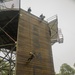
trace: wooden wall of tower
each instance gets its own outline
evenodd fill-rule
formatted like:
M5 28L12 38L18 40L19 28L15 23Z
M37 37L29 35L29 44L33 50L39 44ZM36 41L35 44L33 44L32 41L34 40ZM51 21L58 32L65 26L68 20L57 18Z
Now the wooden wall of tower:
M47 25L47 22L43 21L39 21L41 20L37 17L21 9L20 12L19 23L18 27L18 31L17 46L17 52L16 67L16 75L54 75L54 71L53 60L51 47L50 36L49 29ZM29 53L31 52L35 53L35 57L29 62L31 63L26 64L27 61L30 56Z

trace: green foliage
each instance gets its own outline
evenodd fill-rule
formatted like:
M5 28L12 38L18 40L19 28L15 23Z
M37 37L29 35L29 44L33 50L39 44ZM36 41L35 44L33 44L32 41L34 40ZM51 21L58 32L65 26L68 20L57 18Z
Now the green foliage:
M59 75L61 74L57 74L55 75Z
M9 63L6 62L1 59L0 60L0 73L3 75L8 75L9 71Z
M66 63L62 64L62 66L60 68L60 74L63 75L74 75L75 74L75 70L70 66L67 64Z
M75 69L73 68L69 65L65 63L61 65L60 69L60 73L58 74L55 75L75 75Z

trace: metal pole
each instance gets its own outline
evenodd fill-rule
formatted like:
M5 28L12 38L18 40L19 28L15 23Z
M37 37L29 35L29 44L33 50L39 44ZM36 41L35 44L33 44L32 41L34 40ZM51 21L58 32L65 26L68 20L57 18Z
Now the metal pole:
M9 75L10 75L14 74L11 72L13 72L12 68L12 64L13 62L12 57L13 51L15 47L12 47L11 49L9 61L10 65L9 70Z

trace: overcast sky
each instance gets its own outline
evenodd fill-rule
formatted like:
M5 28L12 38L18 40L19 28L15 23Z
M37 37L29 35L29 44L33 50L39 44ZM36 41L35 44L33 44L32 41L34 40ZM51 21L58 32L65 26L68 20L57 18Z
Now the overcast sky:
M3 0L8 2L0 3L1 6L2 4L8 8L12 8L11 7L14 3L14 8L19 8L19 0L9 0L11 1L7 0Z
M32 11L32 15L33 14L37 16L38 16L42 13L46 16L45 20L46 19L52 16L57 14L58 16L58 27L62 29L62 32L64 36L64 42L63 44L59 44L57 43L52 46L53 56L55 71L55 72L59 72L60 65L64 63L68 63L69 65L73 66L73 65L75 62L75 0L21 0L21 8L25 9L26 10L29 8L27 7L31 7Z

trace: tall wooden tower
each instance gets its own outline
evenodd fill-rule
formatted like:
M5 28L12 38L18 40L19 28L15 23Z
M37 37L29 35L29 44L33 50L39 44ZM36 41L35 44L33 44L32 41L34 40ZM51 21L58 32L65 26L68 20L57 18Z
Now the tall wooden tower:
M59 42L59 43L63 42L62 34L61 33L58 33L58 25L57 16L55 16L51 18L46 21L44 20L45 16L44 17L42 13L40 16L41 17L34 16L36 15L31 14L31 10L29 7L28 11L23 10L18 7L20 7L19 2L20 4L19 0L0 0L0 74L15 75L14 71L15 73L16 71L16 75L54 75L54 69L52 53L52 48L51 48L54 43ZM3 65L4 62L7 65ZM59 36L58 34L59 34L61 35ZM15 65L16 63L16 67Z
M52 50L51 46L56 42L57 42L58 34L57 19L58 18L56 18L50 22L48 22L44 20L43 21L44 17L42 14L40 17L37 17L29 12L29 11L20 10L20 14L18 27L17 42L17 52L16 67L16 75L55 75L54 71L53 60L52 54ZM33 54L30 54L31 53Z

